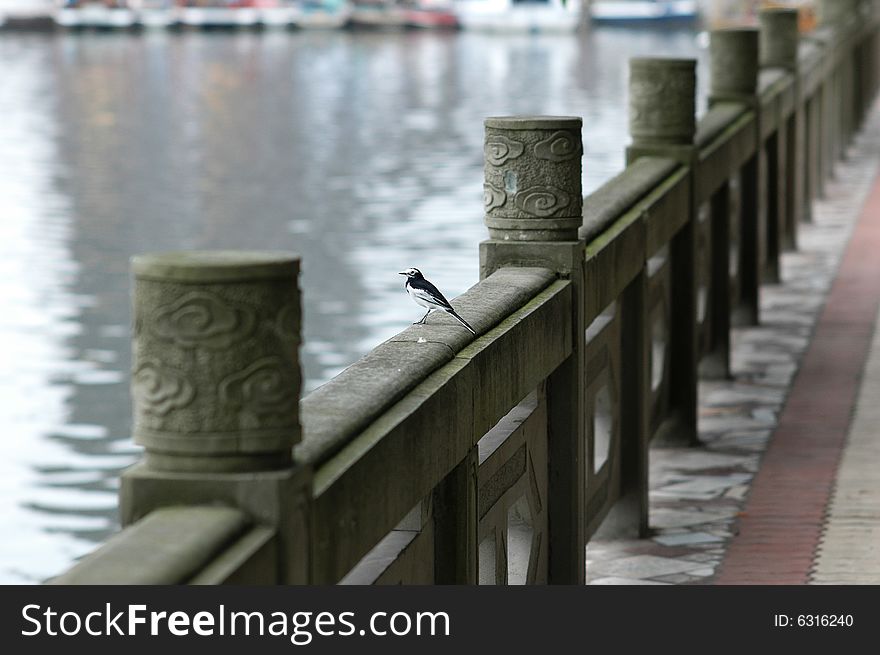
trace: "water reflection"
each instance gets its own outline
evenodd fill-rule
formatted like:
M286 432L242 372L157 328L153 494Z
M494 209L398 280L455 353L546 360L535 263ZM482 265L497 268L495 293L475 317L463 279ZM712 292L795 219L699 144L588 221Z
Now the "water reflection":
M3 76L0 86L0 169L0 286L0 421L10 445L0 463L0 517L9 536L2 541L0 581L32 583L93 547L93 538L112 528L115 497L106 481L131 459L108 451L108 422L85 420L77 413L76 388L105 387L122 382L123 376L112 368L116 349L83 351L75 343L84 329L81 322L84 309L96 303L93 295L74 289L82 268L72 252L73 212L67 196L57 188L64 177L57 150L58 126L53 114L57 100L53 86L51 56L43 40L0 40Z
M413 33L82 34L38 37L7 34L0 38L0 201L3 211L0 233L0 422L15 445L0 466L0 517L16 536L0 544L0 582L35 582L59 571L115 525L115 479L137 454L129 439L128 367L129 257L136 252L186 248L280 248L302 252L305 313L303 364L307 390L318 385L421 315L403 294L399 269L417 265L451 297L478 280L477 245L486 235L481 221L483 118L501 114L571 114L585 116L585 188L592 189L622 168L626 128L626 58L643 54L694 55L697 49L691 33L637 33L615 30L565 37Z

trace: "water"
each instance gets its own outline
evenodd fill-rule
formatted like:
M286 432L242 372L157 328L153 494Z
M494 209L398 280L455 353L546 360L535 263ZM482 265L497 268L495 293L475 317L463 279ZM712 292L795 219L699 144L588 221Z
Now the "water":
M576 35L507 37L466 33L249 33L0 35L0 420L8 447L0 463L0 519L7 535L0 543L0 583L34 583L59 572L116 528L117 473L138 458L130 439L129 256L144 251L199 248L287 249L302 253L305 324L302 357L307 390L314 388L422 315L403 292L398 270L416 265L451 298L478 281L478 243L487 235L482 224L482 122L485 116L511 114L571 114L585 117L585 189L590 190L622 169L626 135L626 60L634 55L700 56L693 32L635 32L611 29Z

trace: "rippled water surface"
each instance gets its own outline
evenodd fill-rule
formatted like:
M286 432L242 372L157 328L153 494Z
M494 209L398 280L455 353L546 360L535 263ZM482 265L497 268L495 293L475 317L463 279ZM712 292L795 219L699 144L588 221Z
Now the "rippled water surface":
M451 298L478 281L477 244L486 236L482 221L482 122L485 116L509 114L570 114L584 116L585 189L593 189L622 168L626 129L626 59L634 55L701 56L691 32L597 30L579 35L508 37L462 33L262 33L36 35L0 33L0 421L7 445L0 461L0 520L7 534L0 542L0 582L37 582L62 570L116 527L117 473L138 457L129 437L129 256L142 251L200 248L290 249L302 253L305 324L302 357L307 390L317 386L422 315L405 295L397 271L417 265Z

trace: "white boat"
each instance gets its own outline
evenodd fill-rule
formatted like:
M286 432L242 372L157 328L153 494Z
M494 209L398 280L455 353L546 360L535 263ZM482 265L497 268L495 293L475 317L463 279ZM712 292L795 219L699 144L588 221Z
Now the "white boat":
M259 15L259 21L265 28L275 28L286 29L296 24L299 11L295 3L290 0L256 0L253 4L258 11Z
M56 24L63 27L75 27L79 26L79 11L75 8L62 7L55 10L53 17Z
M157 29L166 28L176 24L178 20L175 9L157 9L147 9L137 12L137 23L144 27L151 29Z
M403 3L405 22L408 27L433 29L450 29L459 27L458 20L454 10L454 0L409 0Z
M348 0L301 0L298 5L298 15L296 25L303 29L334 29L343 27L349 23L352 13L352 8Z
M292 7L277 7L275 8L261 8L259 11L259 21L265 28L285 29L296 25L298 18L298 12L296 8Z
M582 0L457 0L455 10L460 26L465 29L499 32L574 32L580 24Z
M600 23L617 23L621 24L666 22L675 21L680 22L696 20L699 14L698 0L593 0L590 4L590 14L593 21Z
M352 11L350 26L356 28L400 29L407 28L458 28L458 22L454 9L452 0L352 0Z
M405 27L405 16L403 6L394 0L352 0L352 13L350 23L353 28L398 29Z
M0 27L32 29L51 29L53 25L53 17L56 7L53 0L0 0Z
M260 21L259 11L256 7L235 3L225 3L221 1L199 6L184 6L179 8L178 13L180 24L191 27L237 27L257 25Z
M57 24L64 27L75 27L108 29L131 28L137 21L136 12L131 9L123 2L116 4L108 4L96 2L69 2L55 10L54 19Z
M173 0L129 0L129 6L135 11L137 23L147 29L157 29L166 28L177 23L177 9L174 4Z

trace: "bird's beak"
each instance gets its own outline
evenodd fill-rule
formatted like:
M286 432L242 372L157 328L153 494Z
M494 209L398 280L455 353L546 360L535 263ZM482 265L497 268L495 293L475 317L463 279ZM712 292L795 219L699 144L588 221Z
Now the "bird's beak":
M406 275L406 272L400 272L397 274L402 275Z

